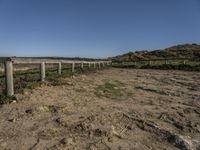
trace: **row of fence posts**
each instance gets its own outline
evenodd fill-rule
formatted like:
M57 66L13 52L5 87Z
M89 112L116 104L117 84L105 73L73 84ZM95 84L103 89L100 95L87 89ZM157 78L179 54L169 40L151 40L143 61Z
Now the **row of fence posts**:
M11 96L14 95L14 90L13 73L13 62L9 60L4 62L5 74L6 91L7 96ZM95 69L97 64L98 66L96 67L101 68L101 64L104 68L105 65L110 65L110 62L83 62L85 63L81 63L81 67L82 69L84 68L84 64L88 64L89 69L91 68L91 64L95 65L94 66L94 70ZM41 62L40 67L40 79L43 83L45 80L46 75L45 70L45 64L46 64L45 62ZM60 61L58 64L58 74L61 75L62 73L62 64ZM75 67L76 63L74 62L72 63L71 64L71 70L74 74L75 71Z
M153 62L157 62L155 61L153 61L149 60L148 63L150 65L152 65ZM166 65L169 64L171 63L167 60L165 60L165 63ZM185 65L186 64L186 60L183 60L183 64ZM138 62L135 62L135 66L137 63Z
M145 62L147 62L145 64L152 65L157 62L161 61L163 63L161 64L169 65L174 63L169 61L171 60L166 60L162 59L164 60L147 60L135 61L131 62L135 65L133 66L141 65L142 62L144 66L144 61ZM183 63L181 64L185 65L187 64L187 60L181 60L183 61L179 63ZM125 66L127 65L128 67L128 64L124 62L120 63Z
M153 61L149 60L148 63L150 66L153 62L157 62L155 61ZM167 60L165 60L165 63L166 65L169 64L171 63ZM183 64L185 65L186 64L186 60L183 60ZM134 65L137 65L137 62L134 62Z

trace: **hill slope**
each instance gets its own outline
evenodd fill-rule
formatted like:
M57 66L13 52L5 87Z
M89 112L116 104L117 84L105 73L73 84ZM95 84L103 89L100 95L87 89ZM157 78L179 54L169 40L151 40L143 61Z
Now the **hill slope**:
M200 45L196 44L185 44L183 45L178 45L167 48L162 50L162 49L150 51L145 50L139 51L131 52L121 55L117 56L112 58L113 61L132 61L139 60L156 59L164 59L169 58L167 59L176 58L200 58Z

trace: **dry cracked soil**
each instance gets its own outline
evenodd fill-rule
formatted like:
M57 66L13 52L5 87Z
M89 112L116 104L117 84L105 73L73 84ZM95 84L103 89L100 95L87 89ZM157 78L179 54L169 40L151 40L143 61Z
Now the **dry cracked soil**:
M93 150L167 150L200 150L200 73L196 72L174 71L123 69L112 69L114 68L75 76L71 78L66 78L66 84L61 86L49 86L48 83L42 85L42 86L32 90L26 90L23 95L17 95L17 101L0 107L0 150L80 150L84 149Z

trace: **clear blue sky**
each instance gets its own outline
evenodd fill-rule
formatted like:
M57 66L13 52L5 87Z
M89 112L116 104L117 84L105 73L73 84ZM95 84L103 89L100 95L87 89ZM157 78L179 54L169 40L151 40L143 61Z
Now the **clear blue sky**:
M200 0L0 0L0 56L63 56L70 57L74 56L87 57L96 57L100 58L124 53L132 50L155 49L163 48L177 44L188 43L200 43Z

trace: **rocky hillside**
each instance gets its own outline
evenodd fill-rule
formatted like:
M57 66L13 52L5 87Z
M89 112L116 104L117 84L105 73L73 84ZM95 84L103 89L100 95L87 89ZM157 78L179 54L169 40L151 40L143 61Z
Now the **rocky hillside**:
M151 51L146 50L138 51L131 51L125 54L117 56L112 58L113 61L130 61L139 60L156 59L163 59L170 58L168 59L175 58L200 58L200 45L196 44L185 44L183 45L178 45L174 46L164 49L155 50Z

